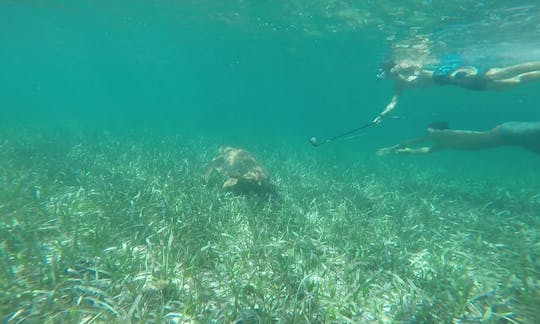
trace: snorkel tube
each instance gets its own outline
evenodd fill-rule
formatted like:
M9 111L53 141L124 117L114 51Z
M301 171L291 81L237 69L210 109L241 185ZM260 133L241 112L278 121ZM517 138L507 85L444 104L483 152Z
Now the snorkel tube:
M377 79L384 79L385 77L386 72L382 67L378 67L376 75Z

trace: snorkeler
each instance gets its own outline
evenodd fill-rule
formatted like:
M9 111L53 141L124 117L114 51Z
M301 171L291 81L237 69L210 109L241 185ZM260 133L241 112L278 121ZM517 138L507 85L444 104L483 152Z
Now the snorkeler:
M429 126L427 135L409 140L391 147L379 149L377 155L382 156L390 154L424 154L431 153L445 149L474 150L478 150L504 146L519 146L534 152L540 155L540 122L508 122L497 126L490 130L486 131L456 130L448 129L448 123L435 123ZM432 142L433 146L415 147L409 147L413 144Z
M453 85L472 90L503 90L511 88L519 84L535 80L540 79L540 61L528 62L501 68L496 67L485 70L481 70L473 66L465 65L462 59L457 55L449 55L442 60L437 68L427 68L419 62L410 61L404 60L399 62L389 61L382 64L377 75L378 79L391 79L395 81L395 93L390 101L385 108L372 122L374 125L380 123L383 118L394 109L398 102L399 98L404 90L413 88L417 89L440 85Z

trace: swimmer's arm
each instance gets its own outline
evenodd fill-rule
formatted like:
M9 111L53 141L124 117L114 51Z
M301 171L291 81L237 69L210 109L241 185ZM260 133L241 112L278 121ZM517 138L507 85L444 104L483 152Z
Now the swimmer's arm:
M432 153L435 151L439 150L441 148L438 146L427 146L425 147L421 147L415 148L405 147L401 149L396 150L394 154L425 154Z
M434 149L438 149L438 146L428 147L412 148L408 146L412 145L426 142L430 140L428 136L424 136L422 137L414 138L390 147L384 148L379 149L376 153L377 155L382 156L387 155L392 153L395 154L408 154L406 153L415 154L420 154L431 153Z
M399 144L392 147L379 149L376 153L379 156L384 156L392 153L395 154L425 154L432 153L442 148L439 146L429 146L414 148L409 147L402 145L404 144Z
M433 71L427 70L422 70L417 74L413 75L406 78L404 76L398 77L396 81L395 92L391 100L387 105L383 111L372 121L373 124L377 124L381 122L384 117L394 110L397 104L404 89L417 87L420 88L428 87L433 85Z
M381 122L384 117L394 109L397 104L398 103L401 91L398 90L393 96L391 100L387 105L383 111L372 121L373 124L377 124Z

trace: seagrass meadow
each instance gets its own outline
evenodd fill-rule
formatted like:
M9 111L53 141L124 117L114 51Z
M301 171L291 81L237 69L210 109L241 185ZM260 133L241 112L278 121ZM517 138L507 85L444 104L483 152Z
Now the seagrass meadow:
M338 323L455 323L540 323L540 155L517 146L474 151L442 150L426 155L389 154L380 157L375 152L426 134L426 125L447 125L451 130L498 131L484 138L487 144L503 144L499 125L507 122L540 122L540 0L93 0L1 0L0 5L0 322L8 324L99 323L217 323ZM223 145L249 151L269 174L271 194L226 191L221 186L229 180L212 162ZM522 135L506 143L538 148L538 142L525 127ZM399 103L378 125L372 122L385 108L399 92ZM216 169L207 182L205 176L210 164ZM263 169L257 169L257 179L266 179ZM474 72L463 80L460 70ZM410 66L399 73L393 68Z
M424 168L410 160L350 160L308 149L293 150L283 146L252 145L248 148L261 161L280 190L270 197L231 194L203 181L204 169L221 143L215 138L154 135L7 127L0 130L0 215L0 314L6 323L201 323L370 323L374 322L439 323L531 323L540 321L539 236L540 184L537 171L526 177L491 180L487 177L451 177L440 167Z

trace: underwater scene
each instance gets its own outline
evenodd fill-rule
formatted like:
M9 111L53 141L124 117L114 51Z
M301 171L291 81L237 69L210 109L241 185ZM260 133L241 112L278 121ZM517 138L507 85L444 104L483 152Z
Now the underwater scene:
M400 0L194 0L68 1L2 0L0 12L0 321L9 323L540 323L540 2L531 0Z

